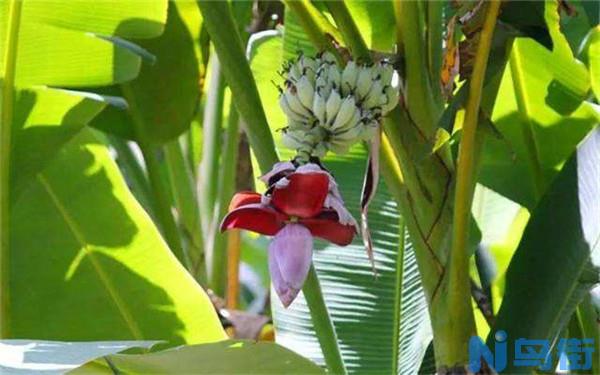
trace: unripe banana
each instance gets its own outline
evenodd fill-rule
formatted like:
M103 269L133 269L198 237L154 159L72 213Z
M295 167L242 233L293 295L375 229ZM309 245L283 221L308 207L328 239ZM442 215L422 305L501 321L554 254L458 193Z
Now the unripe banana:
M356 87L356 93L359 97L359 99L363 99L368 93L370 89L373 82L373 78L372 76L373 72L372 69L366 66L362 66L364 67L360 67Z
M352 118L356 110L355 100L353 96L348 96L343 100L339 110L331 126L331 129L334 130L345 126Z
M295 150L306 146L304 141L303 140L303 135L301 131L285 131L282 138L282 143L283 143L285 147Z
M304 107L296 94L292 92L291 88L287 88L284 92L287 102L292 110L307 119L311 118L311 113Z
M305 55L302 55L299 60L300 66L303 72L306 70L311 70L315 72L317 68L317 64L315 59L312 58Z
M302 121L288 121L287 126L287 130L285 131L298 131L305 132L310 128L305 119Z
M354 142L358 141L359 136L363 128L363 124L362 122L357 125L349 129L342 131L338 133L334 133L331 137L332 140L348 141L352 141Z
M322 125L331 124L335 118L336 115L340 108L342 101L341 97L337 90L332 90L332 91L327 100L326 105L326 110L325 121Z
M356 126L361 122L362 118L361 112L359 108L357 107L356 106L353 114L350 120L344 125L340 127L335 129L336 132L340 132L346 130L347 130Z
M380 98L383 92L383 88L381 84L381 80L375 80L372 85L370 89L363 102L363 107L368 108L373 108L379 105Z
M337 61L334 55L331 53L327 51L326 51L321 54L320 58L323 63L330 65L336 65Z
M296 89L297 95L301 103L304 107L308 109L312 108L314 92L314 88L305 74L299 80L296 85Z
M347 142L349 141L333 140L329 142L328 141L327 145L330 150L337 154L341 155L346 154L354 143L353 141Z
M330 65L328 68L327 73L327 77L328 81L333 85L331 86L339 87L341 83L341 74L339 68L335 65Z
M379 124L376 120L366 124L363 124L361 132L359 136L360 139L366 141L373 138L376 134L379 128Z
M301 122L302 121L306 121L307 119L305 117L298 113L293 110L292 109L289 104L286 98L286 94L281 94L279 98L279 104L281 108L288 118L289 120Z
M288 73L288 78L292 83L296 83L302 76L302 72L301 69L298 64L291 64Z
M389 85L391 85L392 80L394 71L393 65L391 63L387 62L382 62L381 64L380 62L381 68L380 73L381 77L380 77L382 82L384 86Z
M312 111L314 115L317 119L320 124L325 124L325 120L326 102L324 98L320 93L318 89L317 91L314 95L312 109Z
M354 61L349 61L343 71L341 78L341 85L342 95L346 96L355 89L356 83L358 76L358 67Z
M389 112L398 104L399 94L399 89L391 86L387 86L384 90L384 94L386 95L387 101L382 107L382 113L385 114Z
M325 87L327 84L328 83L327 70L320 70L317 77L315 81L315 90Z

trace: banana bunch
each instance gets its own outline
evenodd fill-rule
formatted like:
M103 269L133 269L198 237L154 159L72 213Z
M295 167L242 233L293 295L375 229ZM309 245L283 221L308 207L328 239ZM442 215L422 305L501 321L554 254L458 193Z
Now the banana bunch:
M385 61L369 65L360 65L351 60L343 67L339 66L334 56L327 51L314 57L301 55L294 61L289 62L284 66L282 75L285 79L284 89L280 90L279 104L289 120L284 130L283 141L285 146L296 150L300 159L308 160L309 156L323 157L330 150L339 154L346 153L354 143L372 138L378 130L382 116L392 110L398 102L399 88L391 84L394 72L392 65Z

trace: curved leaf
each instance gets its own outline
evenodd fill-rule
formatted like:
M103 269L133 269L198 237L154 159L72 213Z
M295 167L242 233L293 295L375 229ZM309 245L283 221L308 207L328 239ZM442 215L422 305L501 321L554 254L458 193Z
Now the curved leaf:
M49 2L42 0L24 0L21 14L18 44L16 85L35 85L33 84L68 87L97 86L133 79L139 72L141 58L131 50L115 44L101 37L113 35L142 38L154 37L161 34L166 15L166 0L151 0L144 8L131 3L122 7L121 2L111 1L95 4L95 8L90 8L89 2L79 0L58 5L56 1ZM4 30L6 19L6 1L0 7L0 28ZM4 38L0 38L0 52L6 48Z
M294 374L302 375L315 374L325 374L320 368L308 360L277 344L264 342L254 342L238 340L227 340L219 343L179 347L155 353L135 355L116 355L108 356L113 368L104 367L103 373L112 374L116 371L120 373L139 374L256 374L264 375L271 374L275 375ZM84 366L81 371L85 372Z
M106 97L87 93L41 87L17 91L15 106L15 116L13 121L11 134L12 138L11 187L11 200L16 199L20 191L27 186L31 179L51 161L63 144L80 132L82 128L108 104L113 103L124 105L124 103L115 98Z
M177 137L188 128L197 108L200 94L201 66L200 62L201 58L199 41L202 21L197 3L188 1L170 1L167 22L164 33L158 38L147 40L137 40L136 42L155 57L154 63L144 63L136 79L127 84L127 91L117 87L110 88L106 92L125 97L130 104L129 111L112 108L107 108L92 121L91 125L101 130L127 138L134 139L141 137L153 143L164 143ZM136 135L136 131L144 133Z
M90 361L100 357L121 352L131 348L150 348L158 341L120 341L86 342L70 342L19 340L1 340L0 347L3 355L0 359L0 372L7 374L29 374L33 372L50 375L61 374L74 369Z
M597 128L582 142L536 208L526 228L521 242L510 264L506 277L506 290L495 328L505 330L510 341L518 338L539 339L554 339L571 316L577 305L592 288L600 282L600 129ZM510 373L530 370L524 367L506 369ZM522 316L527 316L527 324L523 324Z
M504 73L492 115L492 120L501 134L501 137L489 137L483 149L479 182L512 200L528 208L532 209L578 143L589 131L597 121L593 112L588 103L572 96L556 80L557 69L567 66L557 55L553 54L531 39L518 38L514 43L511 53L510 63ZM558 107L566 112L561 114Z
M12 208L11 232L10 295L11 336L59 340L101 340L138 339L167 340L170 344L212 342L226 338L210 300L201 288L174 258L150 219L130 193L106 146L101 143L86 129L75 137L45 169L36 175L35 183L23 192Z

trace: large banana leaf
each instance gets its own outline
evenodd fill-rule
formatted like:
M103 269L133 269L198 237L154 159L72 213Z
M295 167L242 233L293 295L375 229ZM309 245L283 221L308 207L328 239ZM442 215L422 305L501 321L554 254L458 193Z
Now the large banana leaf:
M11 176L12 200L16 199L21 191L27 186L32 177L49 163L64 143L69 139L80 132L80 130L110 102L125 104L117 99L79 92L40 87L18 91L16 98L16 111L12 126L12 146L13 152L11 166Z
M145 140L155 143L164 143L177 137L188 128L199 104L201 72L201 57L199 40L202 20L197 3L190 1L170 1L165 31L160 37L148 40L135 40L138 44L154 56L155 61L143 63L139 76L131 82L110 88L107 92L124 97L130 104L128 111L116 108L108 108L95 118L91 125L103 130L127 138L138 139L142 136Z
M65 339L163 338L173 343L215 341L225 336L206 296L171 256L151 221L131 196L105 148L91 140L88 133L78 137L64 150L60 149L111 100L92 94L45 88L49 86L70 87L102 86L132 80L139 73L142 57L148 54L135 45L121 38L153 38L163 33L167 9L165 0L151 0L143 3L108 1L102 2L21 0L0 3L0 55L2 59L2 91L3 137L8 133L3 129L12 128L11 143L4 137L3 146L9 144L12 156L9 243L3 236L2 261L10 260L10 271L3 273L2 295L9 295L10 301L3 310L3 331L13 337Z
M15 59L14 81L4 81L2 85L3 95L14 96L15 100L12 106L0 110L12 118L13 138L11 149L15 156L11 186L18 189L53 156L62 144L66 142L104 106L105 98L88 94L65 91L59 91L41 86L66 87L99 86L133 79L139 72L141 63L140 48L120 38L151 38L162 34L166 17L166 0L150 0L142 7L136 2L103 1L92 3L80 0L68 1L24 0L20 2L22 9L20 16L13 20L14 29L18 34L13 53L8 53L8 19L9 1L0 2L0 55L4 61L9 56ZM37 126L24 132L22 127ZM2 67L11 65L1 60ZM48 127L60 124L65 126L52 128ZM3 79L9 72L1 72ZM44 130L37 127L45 124ZM38 136L30 136L34 132Z
M62 149L56 158L42 171L37 173L33 181L12 206L11 226L10 291L11 337L62 340L165 340L170 344L212 342L226 337L208 297L172 255L151 220L130 193L106 146L100 143L89 129L85 129Z
M506 290L495 328L505 330L510 341L518 338L539 339L554 339L571 316L577 305L600 279L600 129L596 128L579 146L533 212L520 244L510 264L506 278ZM524 367L510 368L511 360L507 372L531 371ZM527 324L523 324L523 317L527 317Z
M114 374L115 372L133 374L238 374L276 375L293 374L303 375L316 374L324 374L323 370L308 360L277 344L265 342L253 342L238 340L228 340L217 343L188 346L184 346L154 353L133 355L119 354L107 357L112 367L97 365L92 367L87 365L74 372L88 373L94 368L98 374Z
M358 1L347 2L348 9L360 30L365 40L371 49L379 51L389 52L393 52L396 41L396 34L390 30L395 30L396 25L393 6L392 2L377 2L360 0Z
M109 84L115 82L122 82L133 79L138 74L140 66L140 58L127 43L112 37L137 38L151 38L162 34L166 15L166 1L160 0L147 1L142 8L138 2L101 1L92 3L82 0L68 1L23 0L21 17L15 21L18 25L18 44L16 82L17 86L40 85L77 87ZM7 9L10 2L4 1L0 6L0 28L3 32L0 42L0 50L5 57L6 42Z
M369 217L374 243L377 276L373 274L366 252L359 238L349 247L340 247L322 242L316 243L315 264L320 279L328 309L334 323L345 363L349 371L364 373L416 373L431 339L431 332L425 299L423 294L411 244L405 237L396 205L382 183L376 198L372 204ZM251 54L251 65L276 143L281 144L278 130L286 125L286 120L277 103L278 93L271 81L280 82L276 72L283 62L282 56L291 57L292 46L305 45L301 40L294 42L294 37L303 37L300 29L287 17L286 24L294 34L282 37L269 32L262 37L255 37L252 41ZM278 342L319 363L323 363L320 347L315 337L310 316L304 298L300 296L287 310L273 297L273 314ZM366 152L362 146L356 146L348 155L326 157L324 162L338 181L348 208L358 218L363 172L366 165ZM291 157L290 151L280 147L279 151L283 159Z
M597 121L597 115L587 102L582 102L579 98L569 95L563 84L557 83L557 74L565 66L569 66L565 59L551 52L531 39L519 38L514 41L509 63L504 73L492 115L492 119L500 133L501 137L489 137L483 150L481 171L479 175L479 181L497 192L526 207L532 209L557 173L576 145L589 131ZM569 113L559 114L554 104L569 108ZM561 79L568 80L569 74Z

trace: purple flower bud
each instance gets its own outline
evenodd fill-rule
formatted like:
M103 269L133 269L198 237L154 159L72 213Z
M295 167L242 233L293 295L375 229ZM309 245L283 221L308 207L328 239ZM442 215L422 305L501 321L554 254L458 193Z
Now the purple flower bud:
M283 227L275 236L269 246L269 268L273 285L283 305L287 307L292 303L301 289L307 276L312 260L313 238L310 232L307 228L300 224L290 223Z
M272 170L268 172L264 175L260 177L260 180L264 182L265 184L269 185L269 180L279 174L283 176L287 173L291 173L294 172L295 168L294 164L289 161L284 162L278 162L273 166Z

